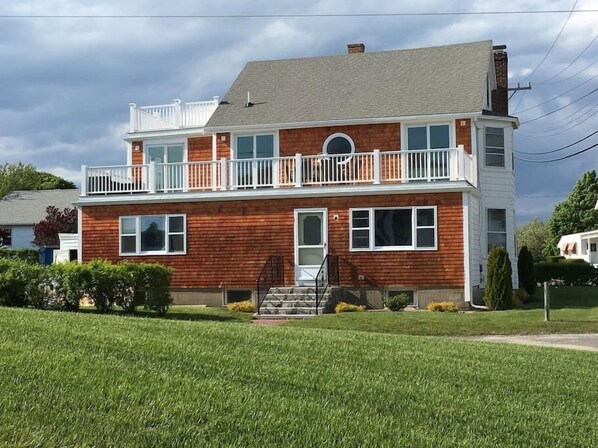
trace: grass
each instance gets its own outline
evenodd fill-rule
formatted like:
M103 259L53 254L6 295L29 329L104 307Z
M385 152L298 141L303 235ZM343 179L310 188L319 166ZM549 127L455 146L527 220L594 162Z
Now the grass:
M543 304L539 301L525 305L525 309L489 312L456 313L402 312L397 313L380 312L331 314L319 316L308 320L287 322L287 326L341 330L354 330L368 332L414 335L461 336L496 334L508 335L513 334L582 333L598 332L598 287L561 287L551 289L551 322L544 322Z
M550 446L589 447L598 445L598 378L595 374L598 354L566 350L486 344L473 341L285 327L269 328L222 322L127 318L86 313L68 313L0 308L0 446L300 446L545 447Z
M222 322L235 323L249 323L253 317L253 313L230 312L227 308L222 307L187 306L181 305L170 306L169 311L164 315L158 315L157 313L139 308L134 315L126 317L155 318L171 320L200 321ZM81 307L80 312L94 314L101 314L92 306ZM114 314L124 316L119 309L115 309Z

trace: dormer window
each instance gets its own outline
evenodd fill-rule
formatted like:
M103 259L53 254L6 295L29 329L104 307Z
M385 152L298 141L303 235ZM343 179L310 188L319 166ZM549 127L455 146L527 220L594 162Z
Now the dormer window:
M352 139L347 135L343 133L336 133L329 136L325 141L323 145L323 153L327 155L352 155L355 151L355 145Z

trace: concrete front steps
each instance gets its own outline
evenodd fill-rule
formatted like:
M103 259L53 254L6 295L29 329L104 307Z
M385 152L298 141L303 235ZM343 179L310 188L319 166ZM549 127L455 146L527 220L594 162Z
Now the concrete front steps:
M315 287L272 287L265 298L260 309L260 313L253 316L257 319L300 319L312 317L316 315L316 296ZM329 297L328 293L325 293L321 300L318 310L318 314L321 314L323 309L326 305Z

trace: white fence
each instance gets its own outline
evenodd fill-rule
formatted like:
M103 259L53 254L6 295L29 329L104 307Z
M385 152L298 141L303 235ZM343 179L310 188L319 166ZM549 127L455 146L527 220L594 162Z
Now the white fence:
M153 106L146 106L140 107L133 103L130 104L130 132L173 129L193 127L204 127L218 106L218 97L214 97L213 100L208 101L184 103L177 99L173 103L169 104Z
M303 156L299 153L291 157L244 159L195 162L94 167L82 166L82 195L97 194L176 192L209 191L266 188L305 187L399 183L449 181L465 180L473 183L473 158L460 146L455 148L409 151L385 151L375 150L369 153Z

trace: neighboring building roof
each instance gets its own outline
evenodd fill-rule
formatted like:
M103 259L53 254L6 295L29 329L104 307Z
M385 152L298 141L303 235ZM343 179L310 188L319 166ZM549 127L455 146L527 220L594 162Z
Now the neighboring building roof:
M481 112L492 58L492 41L486 41L417 49L351 54L336 56L251 62L246 65L207 124L206 129L251 125L287 124L342 120ZM248 91L253 107L245 107Z
M62 190L47 190L13 191L0 200L0 226L32 225L42 220L46 217L46 208L49 206L54 206L62 210L67 207L73 207L73 203L79 198L79 189L64 189Z

